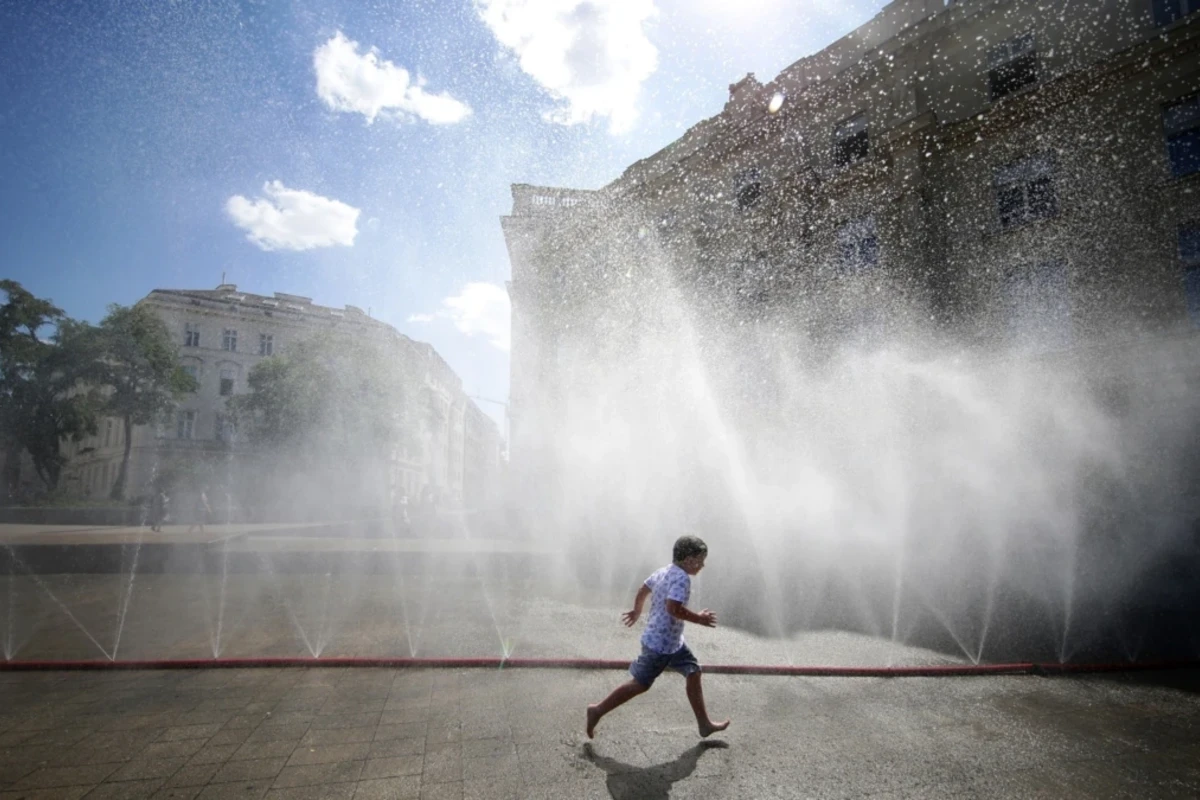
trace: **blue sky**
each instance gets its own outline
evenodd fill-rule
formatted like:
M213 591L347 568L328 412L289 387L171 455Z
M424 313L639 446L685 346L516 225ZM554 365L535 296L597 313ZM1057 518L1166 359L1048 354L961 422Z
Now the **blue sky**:
M0 175L0 276L12 278L79 318L98 321L108 303L130 304L156 288L213 288L223 277L249 292L303 294L326 306L359 305L413 337L433 343L460 375L469 394L505 399L509 380L501 288L510 271L498 220L510 207L509 185L515 182L597 188L722 108L729 84L751 70L766 81L792 62L846 34L884 5L875 0L381 0L370 3L328 0L77 2L37 1L0 4Z

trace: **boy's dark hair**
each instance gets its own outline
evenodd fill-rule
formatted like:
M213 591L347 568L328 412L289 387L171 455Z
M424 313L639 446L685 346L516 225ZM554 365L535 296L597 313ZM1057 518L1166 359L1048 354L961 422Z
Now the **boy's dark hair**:
M677 539L673 548L673 561L677 563L691 556L701 556L707 554L708 550L706 543L698 537L689 535L685 535Z

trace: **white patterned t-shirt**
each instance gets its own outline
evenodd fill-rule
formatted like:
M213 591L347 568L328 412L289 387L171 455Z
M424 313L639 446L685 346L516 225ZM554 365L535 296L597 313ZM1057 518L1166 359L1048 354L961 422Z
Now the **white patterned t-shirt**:
M666 607L667 600L674 600L686 605L690 596L690 576L675 563L658 570L646 579L645 586L652 590L648 619L641 640L643 646L658 653L669 654L677 652L684 645L683 636L684 622L670 615Z

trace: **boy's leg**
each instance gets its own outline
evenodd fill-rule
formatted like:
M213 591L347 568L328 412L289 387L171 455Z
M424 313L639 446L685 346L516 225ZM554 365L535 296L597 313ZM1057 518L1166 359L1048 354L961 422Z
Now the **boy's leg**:
M647 691L649 687L643 685L635 680L631 680L615 688L604 700L597 704L589 705L587 709L587 724L586 731L589 738L593 738L595 726L603 716L633 698Z
M709 717L705 705L701 680L702 673L698 670L687 675L686 680L686 692L697 721L701 737L707 737L713 733L725 730L731 722L727 719L721 722L713 722Z

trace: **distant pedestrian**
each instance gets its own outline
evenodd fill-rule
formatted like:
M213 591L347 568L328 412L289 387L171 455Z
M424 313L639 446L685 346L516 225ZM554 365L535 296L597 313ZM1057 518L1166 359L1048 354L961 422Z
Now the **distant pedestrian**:
M187 533L191 533L197 526L203 534L205 525L210 520L211 514L211 508L207 494L207 487L202 487L197 497L192 522Z
M154 495L151 501L151 509L150 513L151 525L151 530L156 531L161 531L162 526L167 520L169 513L169 505L170 499L165 490L161 489Z
M716 615L707 608L697 613L688 609L686 604L690 596L691 577L703 569L707 554L707 546L699 537L683 536L673 546L673 563L654 572L645 582L636 595L633 609L624 613L622 619L626 627L632 627L640 617L646 600L650 598L650 615L641 639L642 654L630 665L631 680L615 689L600 703L587 706L586 734L593 738L595 726L603 716L633 698L647 691L659 675L668 668L678 671L686 677L686 693L697 721L701 738L726 729L730 721L714 722L708 716L703 697L700 666L683 639L684 622L716 627Z

